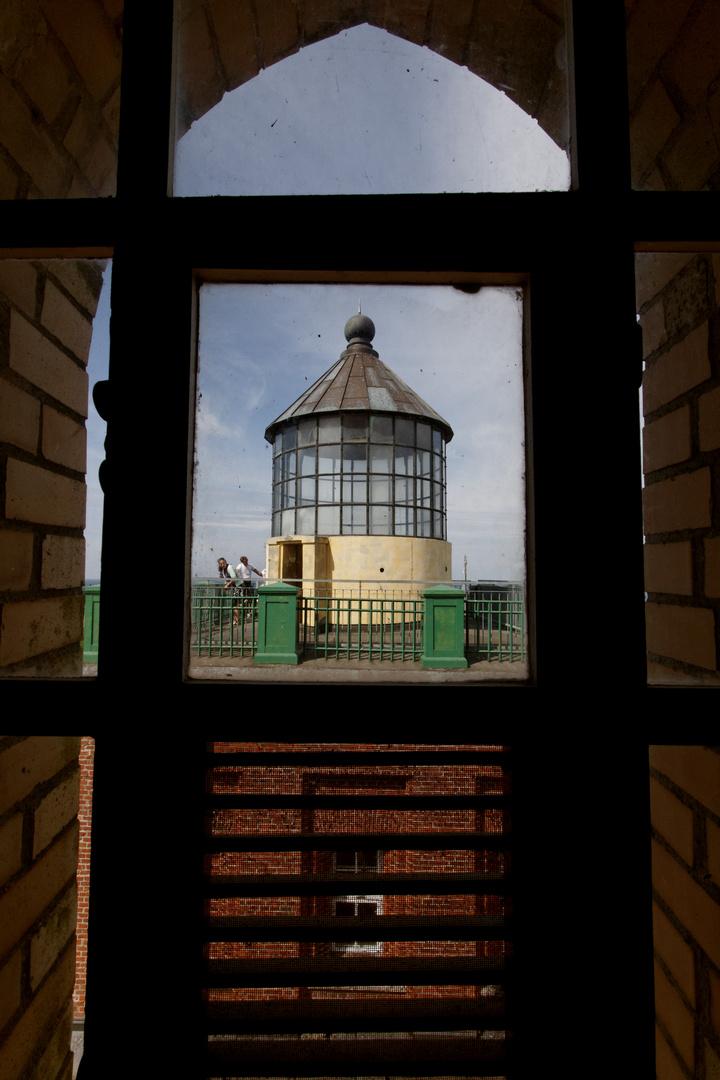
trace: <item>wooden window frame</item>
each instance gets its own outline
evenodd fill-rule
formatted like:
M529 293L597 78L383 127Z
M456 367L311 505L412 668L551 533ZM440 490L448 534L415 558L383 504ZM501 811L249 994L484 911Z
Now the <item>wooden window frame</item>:
M115 199L0 203L4 257L113 258L113 313L103 563L103 646L96 680L19 680L4 687L6 698L49 718L67 701L79 720L150 713L142 729L96 734L86 1048L78 1080L115 1080L139 1069L134 1046L119 1054L106 1037L122 1021L157 1033L142 1048L143 1072L189 1077L201 1043L193 994L197 981L197 894L200 806L187 792L201 789L197 742L167 721L210 709L238 710L226 686L197 686L183 679L189 509L194 271L207 266L220 275L241 261L258 279L308 274L321 281L328 267L350 265L373 280L398 280L406 271L466 285L523 275L528 280L532 377L528 504L533 653L531 680L521 688L542 696L530 706L496 685L471 687L440 708L444 731L464 730L490 714L503 742L516 723L527 736L519 817L525 884L546 883L528 918L525 960L538 988L526 1015L529 1047L546 1046L557 1078L577 1076L577 1061L592 1057L598 1074L616 1073L618 1051L627 1075L650 1076L653 1005L646 971L650 877L646 803L647 772L646 695L637 392L641 375L634 302L633 245L641 236L704 235L709 195L632 192L630 182L623 3L613 0L599 14L584 2L573 2L573 190L569 193L191 200L167 199L168 133L171 128L172 2L126 0L118 194ZM149 660L132 652L137 612L127 601L129 585L157 572L157 550L162 554L163 643ZM559 584L597 612L610 583L621 598L622 631L609 644L606 620L587 617L581 627L582 648L568 654L569 608L556 602ZM270 728L275 738L291 737L293 690L274 687L241 708L242 723ZM611 996L614 1029L639 1035L621 1050L597 1031L609 1001L602 969L607 957L622 957ZM605 741L590 735L568 740L557 725L587 702L604 717ZM550 854L557 837L537 845L538 807L545 822L562 823L561 847L573 860ZM363 735L377 726L383 739L409 722L384 713L380 726L366 720ZM619 742L618 696L633 715L633 731ZM379 688L355 688L353 705L374 709ZM554 1003L564 1000L561 1043L548 1046L547 1033L558 1026ZM376 240L389 207L393 215L392 245ZM149 824L161 825L165 808L173 807L160 841L149 840ZM417 688L393 687L386 692L418 704ZM345 690L323 688L336 707L347 707ZM348 243L348 220L354 236L373 237L369 246ZM641 988L636 995L617 995L618 983ZM168 866L183 886L169 892ZM535 727L551 705L547 733ZM261 220L282 243L269 243ZM606 799L609 784L623 799ZM550 964L547 941L557 943Z

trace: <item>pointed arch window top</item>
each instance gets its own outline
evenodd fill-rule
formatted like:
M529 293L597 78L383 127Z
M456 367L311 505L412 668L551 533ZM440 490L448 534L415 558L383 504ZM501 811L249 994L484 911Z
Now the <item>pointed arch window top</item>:
M448 192L565 190L570 186L569 156L505 92L427 47L416 45L379 28L364 23L306 47L276 63L232 91L190 126L176 146L174 189L175 196L338 194L429 194Z

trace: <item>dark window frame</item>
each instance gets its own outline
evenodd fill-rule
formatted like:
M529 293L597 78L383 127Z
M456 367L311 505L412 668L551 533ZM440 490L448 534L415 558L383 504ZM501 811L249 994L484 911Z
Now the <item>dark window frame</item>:
M133 1049L121 1054L106 1039L119 1020L148 1025L150 1005L142 993L149 910L156 917L148 974L161 982L164 995L152 998L152 1028L185 1037L147 1039L142 1049L146 1074L189 1075L202 1050L197 1018L197 892L186 884L196 879L201 804L176 792L202 790L200 743L166 722L198 709L239 707L226 685L198 687L183 681L182 662L187 607L180 583L187 579L188 494L192 465L191 408L194 269L233 267L239 259L262 274L352 264L370 274L401 273L408 267L471 282L479 268L496 274L528 274L532 376L528 503L533 667L527 689L547 699L556 720L589 703L606 716L610 739L533 733L517 768L526 786L516 811L526 884L548 879L548 849L535 843L538 806L552 823L562 821L562 848L575 854L571 865L555 863L554 884L535 899L523 941L544 986L527 1011L529 1047L544 1045L557 1020L556 1003L569 986L582 991L564 996L562 1046L549 1048L556 1077L570 1079L591 1053L599 1075L617 1072L617 1040L597 1038L597 1018L608 1009L607 984L596 964L603 956L624 958L611 989L614 1028L641 1034L621 1051L624 1072L646 1077L652 1056L652 989L645 972L650 881L646 813L645 665L637 392L642 367L635 322L633 243L643 236L705 235L708 193L636 193L630 187L623 3L612 0L600 16L584 2L574 2L574 190L568 193L330 198L227 200L170 200L166 193L172 57L172 2L126 0L118 198L0 204L4 251L19 257L113 257L113 313L103 563L103 647L97 680L19 680L5 693L49 718L63 699L79 718L136 717L149 683L128 649L136 634L135 608L127 602L129 585L157 573L156 552L162 555L163 644L152 655L150 717L140 733L97 730L86 1049L78 1080L114 1080L139 1067ZM608 656L607 622L588 618L582 628L583 650L570 661L557 644L568 639L568 609L556 603L558 586L579 583L594 604L611 581L623 599L622 628ZM460 732L503 688L476 686L442 712L443 731ZM393 216L393 244L347 252L344 224L352 218L354 236L374 236L389 207ZM161 830L162 858L148 834L150 805L173 805L172 827ZM615 711L620 693L638 727L616 742ZM292 738L291 719L272 711L260 721L277 739ZM378 735L402 737L409 719L389 721L384 713ZM502 742L517 721L503 695L504 723L492 718ZM354 688L355 702L373 711L377 689ZM117 799L147 777L145 801ZM270 248L259 222L269 222L285 244ZM617 994L618 983L647 988L647 1006L640 995ZM119 853L131 852L120 896L118 888ZM168 866L185 885L168 899ZM443 221L432 242L418 222ZM608 895L607 866L613 874L618 905ZM547 937L559 944L548 965ZM418 700L415 688L389 690ZM623 800L605 798L609 781ZM512 699L523 720L526 699ZM339 707L344 693L326 692ZM376 727L368 718L362 737Z

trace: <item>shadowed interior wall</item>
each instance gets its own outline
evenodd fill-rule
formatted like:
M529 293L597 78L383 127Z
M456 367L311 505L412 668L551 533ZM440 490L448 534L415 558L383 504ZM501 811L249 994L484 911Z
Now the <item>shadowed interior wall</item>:
M645 476L644 503L646 618L649 679L660 684L684 682L718 685L720 590L720 499L720 432L719 299L720 253L642 253L636 255L637 304L641 319L645 365L643 380L643 469Z
M650 747L650 781L652 836L653 922L655 975L657 1080L672 1080L676 1077L709 1078L720 1075L720 754L716 748L697 746L655 745Z
M78 845L79 766L80 736L4 736L0 738L0 966L0 1077L4 1080L29 1080L42 1077L48 1080L70 1080L72 1073L71 1039L75 969Z

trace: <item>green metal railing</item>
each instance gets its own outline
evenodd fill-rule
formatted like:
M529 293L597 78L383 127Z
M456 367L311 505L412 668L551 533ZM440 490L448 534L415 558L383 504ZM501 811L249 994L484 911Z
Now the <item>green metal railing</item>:
M421 661L423 650L423 626L426 616L425 583L396 582L375 587L371 583L304 581L297 581L297 643L299 655L305 659ZM258 650L258 590L225 589L221 582L211 581L192 584L191 654L208 657L253 657ZM519 584L492 588L455 583L465 595L464 650L468 661L520 662L526 659L524 590Z
M301 596L298 601L299 615L299 643L306 656L328 659L389 660L410 661L419 660L422 652L422 629L424 602L422 598L378 596Z
M509 586L500 590L476 589L469 590L466 601L465 620L465 641L466 655L477 660L517 661L526 658L524 589L520 586Z
M211 657L222 657L253 656L257 648L257 617L258 597L256 589L244 591L238 587L225 588L220 582L194 583L192 589L190 650L193 655Z

